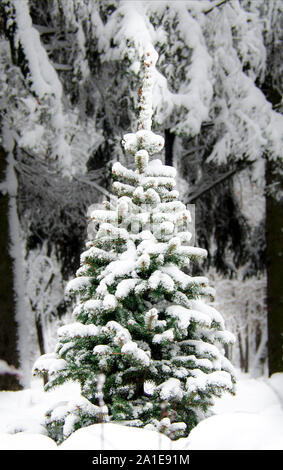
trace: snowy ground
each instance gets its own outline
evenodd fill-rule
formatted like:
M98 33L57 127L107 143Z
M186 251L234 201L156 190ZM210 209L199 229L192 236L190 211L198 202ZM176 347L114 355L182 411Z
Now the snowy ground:
M212 449L217 450L283 450L283 373L274 374L271 378L252 379L247 375L238 373L237 396L225 395L216 401L213 411L214 415L202 421L191 433L189 437L172 442L169 438L156 432L122 426L115 424L100 424L81 429L72 434L62 445L57 447L56 443L45 435L43 424L45 411L54 403L62 400L73 399L79 392L77 386L73 384L59 388L55 391L49 392L43 392L41 382L37 380L33 382L31 388L18 392L6 391L0 393L0 450L75 450L79 449L84 450L131 450L208 450Z

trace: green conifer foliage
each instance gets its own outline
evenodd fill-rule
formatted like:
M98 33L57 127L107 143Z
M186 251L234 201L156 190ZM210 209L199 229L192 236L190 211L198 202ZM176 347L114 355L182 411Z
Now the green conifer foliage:
M212 292L206 277L190 275L192 263L206 256L206 251L190 245L191 233L187 230L191 214L178 199L179 195L175 187L175 168L161 164L161 160L151 157L163 148L163 138L151 132L152 107L151 101L157 55L154 49L149 47L145 55L143 84L140 90L140 114L136 133L125 134L123 141L125 151L132 156L136 164L135 170L125 168L117 161L113 166L113 187L116 197L105 203L104 208L93 210L90 217L92 225L97 227L96 235L87 242L86 250L81 254L81 265L74 279L68 283L67 292L75 296L77 303L73 313L74 323L59 328L57 352L40 357L34 368L36 373L49 373L48 390L69 380L78 382L81 388L82 402L61 404L47 415L47 427L51 436L60 442L80 427L103 421L113 421L163 432L173 439L184 436L205 416L213 402L213 396L219 396L224 389L233 393L235 381L232 366L223 353L223 345L233 342L233 335L226 331L222 316L208 302ZM101 404L101 391L103 391L103 404Z

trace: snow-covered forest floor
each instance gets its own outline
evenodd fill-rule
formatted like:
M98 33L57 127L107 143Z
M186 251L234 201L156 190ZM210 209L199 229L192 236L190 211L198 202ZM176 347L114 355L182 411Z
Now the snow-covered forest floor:
M45 435L44 422L44 413L55 403L74 399L79 393L79 389L74 383L62 386L54 391L48 392L43 391L41 380L33 380L31 388L16 392L8 391L0 392L0 450L7 450L126 450L228 450L283 450L283 373L277 373L269 378L263 377L255 379L238 371L237 391L235 397L225 393L220 399L216 399L212 416L204 420L195 427L188 438L183 438L173 442L167 437L156 432L112 424L99 424L83 428L75 432L59 446L51 439Z

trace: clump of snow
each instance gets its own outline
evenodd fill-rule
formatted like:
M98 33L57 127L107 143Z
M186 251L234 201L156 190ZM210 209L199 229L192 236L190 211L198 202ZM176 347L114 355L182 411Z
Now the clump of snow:
M190 450L250 450L254 449L261 450L283 450L283 427L282 412L280 416L273 415L255 414L244 412L237 413L227 413L210 417L198 424L198 426L192 430L186 444Z
M126 355L130 356L133 360L138 362L142 364L145 367L149 366L150 362L150 358L146 352L139 348L135 342L129 341L122 348L121 352Z
M96 325L92 324L88 324L86 325L79 322L73 322L75 323L68 324L63 326L58 329L58 337L76 337L97 336L99 333L99 329Z
M66 287L66 293L70 293L86 289L89 285L90 281L89 277L85 276L81 276L73 279L70 281L68 283Z
M170 305L166 310L169 316L171 316L177 319L179 327L182 329L186 329L188 327L192 320L204 325L205 326L210 327L211 321L209 317L205 314L196 310L188 309L180 305Z
M65 360L60 358L55 354L57 353L46 353L38 358L35 362L33 368L33 373L35 373L39 371L43 373L47 372L51 375L52 375L60 370L61 370L65 369L67 364Z
M19 371L13 366L11 366L5 361L1 359L0 360L0 375L2 375L6 374L19 376L21 375Z
M131 342L131 336L128 330L120 325L118 322L114 321L110 321L103 327L101 327L101 333L108 335L113 337L113 342L116 344L120 345L126 343Z
M72 434L69 438L60 445L57 449L64 450L89 450L93 449L114 450L133 450L137 449L142 450L158 449L162 450L166 449L170 449L171 442L169 438L159 433L154 431L119 425L119 424L106 423L104 424L97 424L84 428L80 429Z
M226 388L228 390L233 390L233 386L230 374L224 371L215 371L211 373L205 373L198 369L191 370L191 377L187 377L186 386L187 391L191 394L200 391L204 391L211 386L222 388Z
M121 299L126 298L129 294L131 290L133 290L136 285L138 281L138 279L123 279L118 285L116 289L115 296L118 298L116 299Z
M115 296L111 294L108 294L104 297L103 302L103 307L107 310L113 310L115 309L117 305L117 301Z
M44 434L21 432L14 434L0 433L0 450L56 450L57 448L56 442L47 436L43 435Z
M183 397L184 393L180 380L175 378L171 378L159 385L158 389L160 389L160 395L161 399L166 400L181 400Z
M171 341L169 342L173 342L174 340L174 332L173 328L171 328L167 330L160 334L156 334L153 338L152 342L158 344L159 344L165 341L166 342Z
M48 424L64 420L63 433L65 438L69 437L75 429L75 424L80 421L80 413L86 413L94 418L100 415L101 410L99 406L93 405L90 401L85 398L81 396L82 397L77 398L74 400L65 401L57 403L52 409L47 411L47 420ZM107 415L107 408L106 413Z
M164 143L164 137L157 135L150 130L142 130L142 129L134 133L129 133L124 135L122 143L124 147L126 152L128 152L133 155L140 150L141 147L148 152L149 155L152 155L162 150Z

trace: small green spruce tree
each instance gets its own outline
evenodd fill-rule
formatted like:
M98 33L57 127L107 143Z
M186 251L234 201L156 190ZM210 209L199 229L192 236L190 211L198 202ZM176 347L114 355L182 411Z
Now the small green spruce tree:
M151 131L152 115L152 91L157 53L150 47L145 55L143 84L140 91L140 113L137 132L124 135L124 150L135 158L136 169L127 169L118 162L113 165L113 188L117 197L91 213L91 222L97 224L97 234L87 242L86 250L81 254L81 265L74 279L67 284L67 292L74 295L77 301L74 311L74 323L59 328L57 351L43 356L34 365L34 373L49 374L46 390L70 380L78 382L81 388L81 400L58 405L47 414L47 427L50 436L60 443L78 428L103 421L109 421L161 431L174 439L185 436L206 414L213 402L213 396L220 396L224 389L233 393L235 381L232 366L223 353L223 345L233 341L233 335L225 330L222 316L206 300L211 294L207 278L190 275L192 263L206 256L206 251L190 245L191 234L187 229L190 213L178 199L178 193L175 189L175 169L149 157L162 150L164 139ZM100 402L103 379L103 407Z

